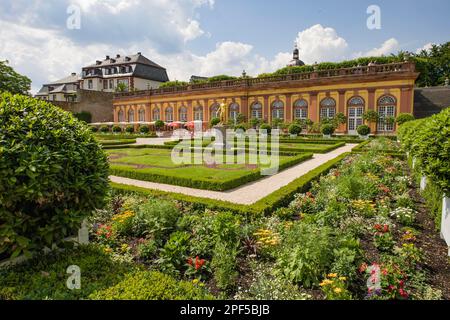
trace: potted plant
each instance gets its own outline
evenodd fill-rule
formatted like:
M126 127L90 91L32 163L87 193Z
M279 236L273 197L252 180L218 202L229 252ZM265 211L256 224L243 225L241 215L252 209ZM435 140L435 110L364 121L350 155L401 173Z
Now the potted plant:
M125 130L126 132L131 134L134 133L134 126L132 125L128 125Z
M157 132L157 136L162 136L161 129L164 128L165 124L162 120L157 120L155 123L155 128Z
M213 127L219 124L220 122L220 118L216 117L215 117L211 119L210 122L210 126Z
M99 131L99 128L95 126L91 126L91 132L96 133Z
M250 126L251 124L252 128L257 129L260 124L261 124L261 120L257 118L252 118L250 121Z
M100 132L103 133L108 133L109 131L109 127L106 125L102 125L100 128Z
M369 134L370 134L370 127L366 125L361 125L357 127L357 131L361 139L367 139Z
M289 126L289 130L290 136L291 138L295 138L301 133L302 129L302 127L298 124L294 123Z
M335 131L335 127L331 124L324 124L321 129L322 133L324 138L331 138L331 136L334 132Z
M112 128L113 133L117 134L122 132L122 128L120 126L116 125Z
M269 124L265 123L261 124L259 128L260 132L261 132L262 129L262 133L261 135L263 136L270 135L272 128Z
M147 134L151 131L150 130L149 126L145 125L143 125L139 127L139 132L142 134Z
M244 137L245 136L245 132L247 128L246 127L244 124L239 124L235 126L236 136L240 138Z

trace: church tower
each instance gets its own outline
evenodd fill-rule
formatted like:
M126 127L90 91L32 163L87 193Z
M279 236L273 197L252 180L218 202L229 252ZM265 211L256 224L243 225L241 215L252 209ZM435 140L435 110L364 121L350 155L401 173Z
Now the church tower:
M299 53L299 51L297 43L295 43L293 54L293 59L291 61L288 65L289 66L302 66L306 64L304 62L300 60Z

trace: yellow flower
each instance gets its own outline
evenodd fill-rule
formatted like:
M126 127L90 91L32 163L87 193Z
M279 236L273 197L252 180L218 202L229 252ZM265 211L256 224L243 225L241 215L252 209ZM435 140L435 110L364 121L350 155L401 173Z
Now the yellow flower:
M320 286L326 286L333 283L334 282L328 279L326 279L324 280L320 283Z
M342 292L342 289L340 288L336 288L335 287L334 292L338 294Z
M112 253L113 251L111 248L107 247L108 248L104 248L104 252L107 253Z
M346 277L339 277L339 280L344 281L348 280L347 279Z
M328 277L331 278L336 278L337 276L337 274L335 273L332 273L328 274Z
M195 279L191 282L194 284L198 284L199 283L199 279Z

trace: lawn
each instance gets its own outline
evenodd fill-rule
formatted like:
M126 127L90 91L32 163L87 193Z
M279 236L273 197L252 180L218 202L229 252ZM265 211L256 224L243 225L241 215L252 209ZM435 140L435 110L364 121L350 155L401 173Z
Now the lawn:
M191 164L176 164L172 161L171 154L172 150L152 148L134 148L120 149L107 149L111 166L111 174L121 176L142 180L213 190L227 190L258 179L261 177L261 170L269 168L272 164L263 159L258 159L258 163L254 164L250 163L248 154L246 154L246 159L245 164L238 164L236 160L236 156L233 157L234 164L217 164L209 165L205 163L199 164L195 164L195 159L199 159L202 153L193 153L191 156ZM290 155L287 153L282 153L279 157L279 166L280 170L292 166L312 157L312 153L301 153Z

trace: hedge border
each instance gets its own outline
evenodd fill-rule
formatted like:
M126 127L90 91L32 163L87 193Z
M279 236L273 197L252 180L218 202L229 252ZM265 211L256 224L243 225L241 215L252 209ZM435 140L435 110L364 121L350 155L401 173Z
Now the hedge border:
M347 152L321 165L267 196L250 205L241 205L225 201L185 195L180 193L168 192L153 189L149 189L121 184L114 183L110 183L113 189L122 193L136 193L171 199L191 204L203 208L207 208L215 210L224 210L246 215L258 215L267 214L274 211L279 208L288 204L293 198L295 194L309 190L312 182L316 180L322 175L328 173L331 169L335 167L344 159L352 153Z
M372 150L366 150L365 148L371 141L372 140L367 140L353 148L352 149L352 153L356 153L359 154L369 152ZM388 150L382 151L380 150L379 152L384 155L388 155L390 156L399 158L404 159L406 158L406 154L405 153L400 151Z
M132 179L180 186L215 191L226 191L240 186L244 184L258 180L262 177L259 168L254 170L243 176L236 178L223 181L213 181L202 179L198 179L179 177L173 175L152 173L140 172L133 169L122 169L110 167L110 175L118 176ZM280 165L279 168L280 171L305 161L313 157L313 153L303 153L293 157Z

